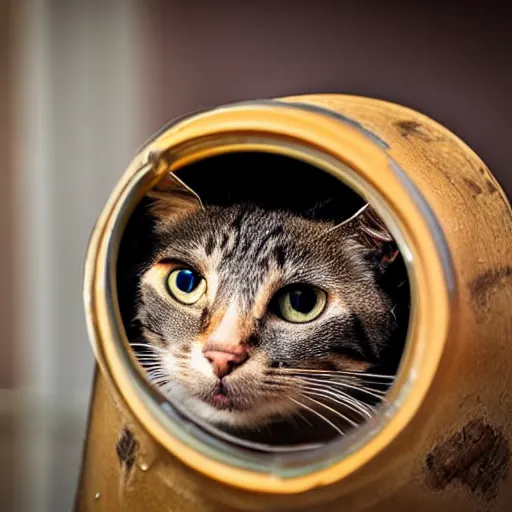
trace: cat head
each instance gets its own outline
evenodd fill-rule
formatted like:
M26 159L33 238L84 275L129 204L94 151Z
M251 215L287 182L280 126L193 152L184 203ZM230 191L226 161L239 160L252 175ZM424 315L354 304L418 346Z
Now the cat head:
M139 357L150 377L168 397L179 402L204 420L229 427L256 428L280 418L308 411L325 416L325 399L345 404L344 422L350 424L355 417L367 415L366 399L357 400L355 391L363 387L357 377L378 364L393 332L393 303L379 285L379 278L395 258L397 251L389 232L370 208L365 208L351 220L340 224L304 218L284 210L269 210L253 204L236 204L229 207L202 204L198 197L182 183L170 175L149 194L149 212L154 220L155 248L149 261L139 269L136 315L142 338L140 345L149 349Z

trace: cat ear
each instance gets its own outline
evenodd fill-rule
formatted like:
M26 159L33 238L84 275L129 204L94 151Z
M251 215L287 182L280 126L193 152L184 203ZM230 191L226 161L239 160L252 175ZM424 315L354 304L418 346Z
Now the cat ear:
M367 205L362 212L355 216L351 223L354 235L358 242L369 251L369 253L383 270L396 259L399 254L397 245L385 224L370 205Z
M151 200L149 207L150 213L157 219L164 222L176 220L178 218L189 215L204 207L198 195L184 183L173 173L168 173L163 179L159 181L155 187L145 195Z

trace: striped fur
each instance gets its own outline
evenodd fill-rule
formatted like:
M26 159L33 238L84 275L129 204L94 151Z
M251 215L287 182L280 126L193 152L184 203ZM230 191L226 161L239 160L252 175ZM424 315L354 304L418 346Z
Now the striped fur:
M396 251L384 251L384 245L392 240L381 224L376 224L374 214L369 210L349 224L337 227L332 223L307 219L287 211L271 210L252 204L235 204L230 207L204 206L182 189L176 194L175 185L169 182L169 197L161 190L152 195L149 211L156 220L154 229L156 244L149 260L139 267L137 278L138 295L136 313L142 342L154 347L158 381L164 393L187 406L191 412L212 423L230 428L257 428L299 413L294 388L271 372L277 368L325 369L363 372L379 364L395 330L392 300L379 284L383 260L387 265L396 255ZM316 320L302 324L288 323L274 314L270 306L277 292L292 283L306 283L324 290L327 295L327 308ZM230 407L216 408L207 399L218 390L219 381L203 354L205 350L219 350L242 344L250 354L247 361L223 379L223 388L230 398ZM207 279L206 295L195 305L187 306L173 300L164 285L166 275L178 264L190 266Z

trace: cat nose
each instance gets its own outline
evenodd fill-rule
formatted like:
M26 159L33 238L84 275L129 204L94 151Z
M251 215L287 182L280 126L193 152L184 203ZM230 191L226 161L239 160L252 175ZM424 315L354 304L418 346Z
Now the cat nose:
M241 365L248 357L248 353L244 348L240 347L234 351L227 351L209 350L204 352L204 356L212 365L214 373L217 377L222 378L232 372L237 367Z

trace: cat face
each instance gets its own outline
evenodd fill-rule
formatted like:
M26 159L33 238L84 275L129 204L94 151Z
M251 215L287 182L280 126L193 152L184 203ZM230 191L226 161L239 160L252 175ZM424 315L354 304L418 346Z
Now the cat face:
M256 428L280 418L307 411L321 413L326 398L342 407L339 415L345 424L357 423L355 416L368 415L369 408L361 407L352 390L362 389L358 377L378 362L393 328L392 302L377 284L378 264L383 264L382 240L389 241L389 234L364 214L357 219L357 224L337 227L333 224L305 219L285 211L274 211L248 204L229 207L201 206L193 194L169 177L152 194L151 214L156 218L155 231L158 243L151 260L139 275L137 315L145 345L151 349L139 358L153 380L170 399L183 403L191 412L216 425Z

